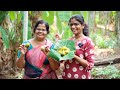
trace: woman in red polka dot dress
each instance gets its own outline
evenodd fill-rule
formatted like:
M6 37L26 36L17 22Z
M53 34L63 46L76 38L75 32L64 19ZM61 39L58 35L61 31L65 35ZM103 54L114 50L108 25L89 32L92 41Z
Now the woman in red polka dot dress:
M91 79L90 69L91 70L93 68L94 64L94 44L90 38L88 36L89 32L88 34L88 28L86 24L85 25L84 20L83 16L79 15L75 15L71 17L69 21L69 25L71 30L74 35L74 36L69 39L75 41L76 45L76 51L73 59L72 60L62 61L61 65L62 64L64 63L64 69L62 73L62 78L65 79Z

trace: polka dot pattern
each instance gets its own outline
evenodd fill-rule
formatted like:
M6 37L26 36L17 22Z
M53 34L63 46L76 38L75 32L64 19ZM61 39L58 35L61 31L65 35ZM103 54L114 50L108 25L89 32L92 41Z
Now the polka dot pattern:
M86 75L83 74L81 77L82 79L86 79Z
M84 69L83 66L80 66L79 69L80 70L82 71Z
M65 72L62 72L62 76L65 76Z
M66 64L66 69L69 69L69 64Z
M77 68L75 67L73 67L72 71L75 72L77 71Z
M81 57L79 58L83 58L82 59L84 58L83 55L83 54L78 55Z
M75 57L73 60L67 60L65 63L65 69L63 71L62 75L63 79L91 79L90 70L91 72L92 64L94 65L94 63L92 63L94 59L94 48L93 48L91 39L88 38L90 37L86 37L86 38L80 41L76 42L76 53L75 54L81 58L83 59L85 56L85 58L88 62L89 64L87 68L86 66L86 68L81 65L81 63L79 63L76 59L75 61ZM83 44L82 48L79 47L78 44L81 43Z
M78 74L74 74L74 78L78 79L79 75Z
M85 57L89 56L88 55L88 53L85 53Z
M68 73L67 76L69 78L73 77L72 76L71 73Z
M86 42L86 40L83 40L83 44L87 43Z

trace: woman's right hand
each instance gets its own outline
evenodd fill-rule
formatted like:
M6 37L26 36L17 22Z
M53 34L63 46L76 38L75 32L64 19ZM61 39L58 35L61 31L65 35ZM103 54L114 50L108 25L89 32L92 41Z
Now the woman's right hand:
M19 49L21 53L21 54L25 55L26 51L27 53L28 48L24 46L26 45L23 44L21 45L20 45Z
M55 39L56 43L57 41L62 39L62 38L57 32L55 35Z

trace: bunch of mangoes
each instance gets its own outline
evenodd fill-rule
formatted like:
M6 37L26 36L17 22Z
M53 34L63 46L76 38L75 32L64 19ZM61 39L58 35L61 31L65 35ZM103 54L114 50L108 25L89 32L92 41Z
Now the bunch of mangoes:
M70 49L65 46L60 47L57 51L59 51L57 52L61 54L61 56L63 56L69 53L70 51Z

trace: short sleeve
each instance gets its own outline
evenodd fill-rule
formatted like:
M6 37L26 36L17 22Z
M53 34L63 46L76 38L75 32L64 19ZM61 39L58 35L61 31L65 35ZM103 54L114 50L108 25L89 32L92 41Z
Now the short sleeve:
M88 40L85 46L84 51L85 58L88 62L88 66L86 68L87 71L91 70L93 68L94 64L94 44L91 39L89 40Z
M52 46L51 45L50 49L53 49L55 45L53 43Z

